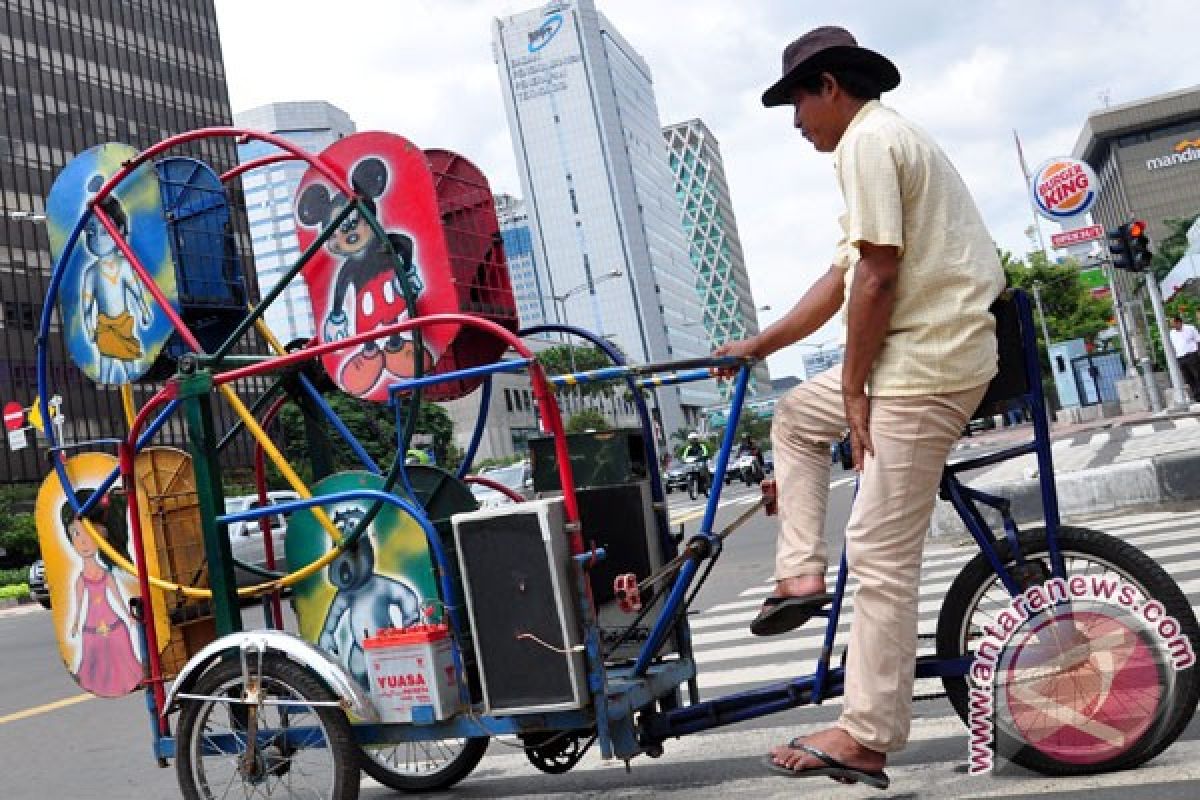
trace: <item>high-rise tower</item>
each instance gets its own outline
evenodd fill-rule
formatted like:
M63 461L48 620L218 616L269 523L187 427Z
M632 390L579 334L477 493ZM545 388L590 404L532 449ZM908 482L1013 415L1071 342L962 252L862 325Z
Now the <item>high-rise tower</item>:
M590 0L572 0L552 4L494 21L493 40L543 292L558 299L547 310L562 322L586 328L617 342L632 361L659 361L701 356L710 352L687 246L683 233L649 66ZM695 423L698 409L719 400L713 381L657 390L657 404L663 436Z
M701 120L694 119L667 126L662 130L669 149L669 163L675 178L676 197L681 208L683 230L689 242L691 262L696 272L696 288L703 307L703 326L713 347L759 333L755 303L752 296L722 158L717 140ZM769 389L769 375L764 361L755 369L751 389ZM721 393L728 395L732 385L724 382Z

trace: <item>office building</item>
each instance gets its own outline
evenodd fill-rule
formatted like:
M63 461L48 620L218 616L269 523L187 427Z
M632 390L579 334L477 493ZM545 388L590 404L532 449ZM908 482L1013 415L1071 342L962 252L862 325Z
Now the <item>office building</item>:
M288 161L251 171L242 178L250 236L260 291L266 295L296 262L301 253L295 231L293 204L296 189L307 168L304 162ZM344 111L327 102L283 102L269 104L235 114L234 121L237 127L273 133L313 153L319 153L333 142L356 131L354 123ZM298 278L292 281L265 313L264 319L275 335L284 343L311 339L315 329L309 296L303 280ZM237 146L239 161L243 163L277 152L277 148L264 142L252 141Z
M1200 85L1098 110L1088 116L1072 154L1092 166L1100 182L1097 200L1091 212L1094 221L1109 230L1134 218L1146 220L1152 245L1166 234L1165 219L1188 218L1200 212ZM1133 311L1139 304L1141 277L1117 270L1112 282L1123 301L1125 329L1130 331L1131 356L1136 362L1150 356L1144 319Z
M632 361L646 362L698 357L710 351L704 327L687 325L702 316L662 135L650 67L595 6L593 0L569 0L494 20L493 40L542 292L546 298L555 298L549 311L560 321L589 329L616 342ZM654 400L662 439L697 420L699 409L720 399L713 381L656 389Z
M1097 201L1092 213L1097 223L1113 228L1135 216L1149 224L1149 236L1152 242L1165 236L1164 219L1189 217L1200 211L1200 85L1189 88L1099 110L1089 115L1074 149L1074 156L1090 164L1101 181Z
M681 209L683 230L688 241L691 262L696 272L696 287L703 311L702 319L693 323L702 325L708 336L710 348L755 335L760 331L718 141L702 120L693 119L664 127L663 133L668 146L670 167L674 176L676 197ZM759 365L751 379L750 394L757 394L759 388L769 389L769 375L764 361ZM726 398L732 389L732 382L720 384L722 396Z
M44 214L46 197L57 174L77 153L105 142L123 142L142 149L170 135L197 128L230 124L231 117L214 7L211 0L109 0L100 4L65 0L0 0L0 199L0 401L32 405L36 388L35 335L52 269ZM66 355L56 322L51 331L49 379L62 400L66 439L80 441L113 436L125 431L120 397L116 389L93 386ZM23 450L0 449L0 482L38 481L46 474L46 452L32 443ZM221 172L237 163L233 142L229 139L194 142L178 154L199 157ZM149 396L140 388L135 392L139 402ZM245 225L235 213L235 226Z
M541 287L535 260L533 240L524 201L504 193L495 197L497 215L512 286L517 307L520 327L527 328L543 324L554 319L552 312L547 314L547 298Z

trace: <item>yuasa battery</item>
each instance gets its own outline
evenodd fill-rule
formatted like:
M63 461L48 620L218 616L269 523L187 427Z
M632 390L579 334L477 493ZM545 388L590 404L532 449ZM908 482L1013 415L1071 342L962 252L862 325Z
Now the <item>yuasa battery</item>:
M412 626L404 629L390 628L381 630L374 636L363 641L367 662L371 694L383 722L413 722L415 708L425 706L430 707L433 719L443 720L455 715L461 706L451 640L446 624ZM418 721L425 715L417 713Z

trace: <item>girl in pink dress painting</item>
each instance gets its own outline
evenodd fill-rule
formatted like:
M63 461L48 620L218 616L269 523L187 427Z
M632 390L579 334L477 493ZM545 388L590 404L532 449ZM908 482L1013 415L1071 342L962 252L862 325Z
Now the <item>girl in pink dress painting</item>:
M101 563L96 542L81 521L72 515L65 523L68 537L73 547L82 560L82 567L75 581L74 592L74 615L69 634L72 640L81 635L79 667L74 677L82 688L99 697L121 697L135 690L142 680L142 667L134 651L130 631L125 619L131 619L129 609L113 574ZM106 496L87 516L99 534L108 539L105 521L109 509ZM80 501L85 502L87 492L80 492ZM124 616L118 615L113 603L119 607ZM64 517L70 512L69 504L64 510Z

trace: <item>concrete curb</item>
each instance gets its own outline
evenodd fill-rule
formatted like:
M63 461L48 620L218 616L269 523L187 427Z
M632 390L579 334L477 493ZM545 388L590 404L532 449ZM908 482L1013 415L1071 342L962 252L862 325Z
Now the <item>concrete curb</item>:
M1200 500L1200 453L1187 452L1170 454L1058 474L1056 480L1061 518L1078 517L1129 509ZM1034 478L1000 484L970 484L973 488L1008 498L1012 503L1012 515L1017 524L1037 522L1043 519L1040 482ZM967 534L966 528L949 502L938 501L931 524L931 535L935 537L960 537ZM994 530L1002 530L1000 514L981 506L984 517Z

